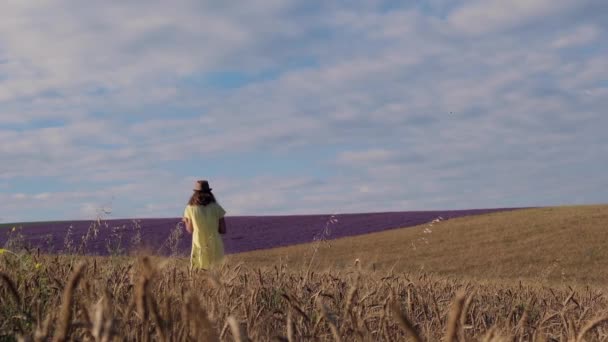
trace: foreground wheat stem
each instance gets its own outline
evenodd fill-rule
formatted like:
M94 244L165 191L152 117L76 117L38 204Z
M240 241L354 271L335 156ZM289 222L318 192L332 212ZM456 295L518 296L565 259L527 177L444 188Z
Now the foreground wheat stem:
M397 319L399 323L404 329L407 333L411 335L414 341L419 342L423 342L419 335L414 326L404 313L400 309L398 304L394 302L391 305L391 310L393 314Z
M246 335L242 328L240 323L238 322L234 316L229 316L227 320L229 326L231 330L232 334L235 339L236 342L246 342L247 340Z
M449 313L446 333L444 341L451 342L455 340L457 336L458 325L465 300L465 294L462 290L456 294L456 295L452 303L452 307Z
M82 276L85 267L85 263L79 263L69 278L67 285L64 290L62 298L61 311L60 309L58 327L52 340L56 342L66 340L71 321L72 313L72 306L74 302L74 292Z
M608 321L608 317L605 316L591 321L581 329L576 339L576 342L584 341L583 340L585 334L598 326L603 323L607 321Z
M7 287L9 291L8 291L13 299L17 306L21 307L21 300L18 292L16 287L14 283L8 275L4 273L0 272L0 277L3 281Z

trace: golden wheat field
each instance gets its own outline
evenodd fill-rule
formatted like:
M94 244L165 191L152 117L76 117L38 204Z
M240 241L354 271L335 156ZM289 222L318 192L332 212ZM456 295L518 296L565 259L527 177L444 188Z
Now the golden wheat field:
M210 271L189 271L188 260L149 256L121 257L55 256L24 252L0 254L0 340L43 341L51 340L124 341L602 341L608 339L608 301L602 282L606 273L601 260L588 268L582 267L589 259L579 259L578 268L601 275L584 279L572 270L577 264L573 257L562 267L569 277L539 275L535 277L527 266L534 251L506 242L525 226L533 227L523 241L538 235L552 235L545 227L563 227L554 233L569 238L570 249L548 245L536 247L536 253L554 253L546 257L539 255L534 266L541 270L552 267L553 254L577 256L591 230L596 231L597 248L603 241L607 206L552 208L553 216L542 209L451 220L434 225L428 243L422 243L417 250L402 248L409 263L394 263L396 245L409 246L427 226L381 233L377 236L358 237L301 246L230 256L222 266ZM485 258L504 262L505 277L501 277L483 268L487 260L467 260L471 258L484 258L484 250L455 252L455 247L472 237L470 231L476 231L493 250ZM578 234L567 235L562 223ZM442 268L439 254L441 250L447 267ZM518 263L525 272L513 273ZM393 244L378 244L388 238ZM425 255L415 254L426 247ZM489 265L495 271L501 265ZM491 231L487 235L481 227Z
M521 281L555 286L576 285L574 284L603 286L608 282L608 255L608 205L589 205L536 208L458 218L419 226L333 240L313 245L305 244L239 254L231 256L232 263L245 262L250 265L263 266L281 260L296 269L309 262L312 246L317 250L315 258L316 266L321 269L334 269L349 266L358 258L366 269L392 269L396 272L411 272L420 271L448 277L469 278L475 280L492 280L503 283L517 283Z

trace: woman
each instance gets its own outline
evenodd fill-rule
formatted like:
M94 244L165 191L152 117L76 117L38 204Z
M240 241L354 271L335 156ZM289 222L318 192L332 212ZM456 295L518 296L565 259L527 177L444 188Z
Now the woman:
M185 209L183 220L187 230L192 236L191 267L207 269L223 260L224 249L220 234L225 234L226 228L224 218L226 211L217 203L207 180L198 180L195 185L194 191Z

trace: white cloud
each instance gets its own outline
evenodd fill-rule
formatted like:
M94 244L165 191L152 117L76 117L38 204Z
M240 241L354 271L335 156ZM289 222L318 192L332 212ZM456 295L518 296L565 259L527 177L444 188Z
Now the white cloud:
M572 32L566 34L560 37L553 42L553 46L557 48L566 48L583 45L593 42L600 35L600 31L597 27L586 25L577 28Z
M39 193L33 196L34 199L39 200L45 200L50 198L51 196L51 194L47 192L43 192L45 193Z
M27 195L26 195L22 193L17 193L12 195L13 199L17 200L21 200L27 198Z
M479 34L508 29L521 25L540 17L551 16L581 4L586 1L558 0L472 0L464 3L462 7L456 10L450 14L449 21L453 26L462 32L474 34Z
M89 219L94 219L94 218L99 216L100 212L99 208L96 204L92 203L85 202L80 205L80 211L78 216Z
M149 88L150 82L161 83L165 79L188 74L199 70L225 66L240 52L253 49L261 38L289 33L270 30L273 24L288 25L276 16L283 6L280 2L268 2L262 5L218 6L192 1L183 1L178 5L159 1L126 3L114 1L84 4L78 4L65 0L59 0L33 4L26 2L3 2L0 7L5 19L0 24L0 41L4 49L3 58L10 62L0 65L7 78L0 92L0 101L7 101L39 94L49 90L71 95L80 90L95 90L101 88L111 91L146 89L158 97L160 88ZM166 96L172 96L174 90L170 90ZM257 56L249 51L252 58Z
M375 164L379 162L385 162L394 158L396 154L395 152L384 149L371 149L373 150L359 151L346 151L339 154L337 158L337 162L342 163L352 164L365 165Z
M9 182L0 201L14 203L0 209L0 217L28 215L20 206L27 201L37 200L48 215L71 218L90 215L94 209L114 198L112 216L180 216L193 180L205 171L205 161L225 162L226 175L214 181L219 196L232 214L253 214L363 211L484 206L489 203L520 205L565 202L570 197L600 198L593 189L606 184L595 171L606 165L605 154L605 82L608 68L601 47L607 38L605 28L596 19L579 17L581 5L570 1L473 1L448 4L440 0L432 8L447 15L446 21L415 9L380 11L372 3L362 2L346 7L324 3L319 8L296 11L297 3L279 1L256 5L222 6L185 1L179 6L159 2L109 3L81 6L61 1L32 5L26 2L0 3L0 9L10 20L0 23L0 63L0 158L0 180ZM256 75L268 72L273 76L230 89L188 84L211 71L232 71ZM41 175L65 185L64 191L41 189L33 193L20 188L21 183ZM600 46L599 50L569 56L555 47L578 47L590 42ZM257 155L273 160L275 165L250 165ZM299 169L287 167L289 163L301 163L300 154L311 160ZM589 182L577 188L565 186L579 180L582 173ZM548 19L564 21L559 31L553 31ZM310 60L309 66L291 67L298 58Z

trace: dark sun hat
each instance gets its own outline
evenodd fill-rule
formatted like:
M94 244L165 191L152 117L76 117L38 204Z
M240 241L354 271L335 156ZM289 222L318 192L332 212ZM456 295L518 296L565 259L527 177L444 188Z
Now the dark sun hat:
M193 190L196 191L208 192L212 190L213 189L209 187L209 184L207 180L198 180L197 182L196 180L195 186Z

